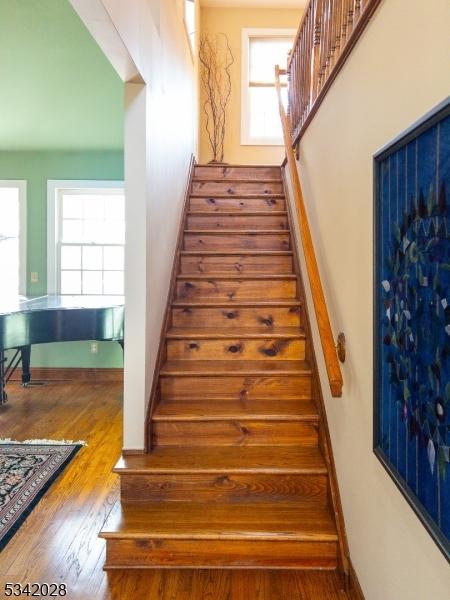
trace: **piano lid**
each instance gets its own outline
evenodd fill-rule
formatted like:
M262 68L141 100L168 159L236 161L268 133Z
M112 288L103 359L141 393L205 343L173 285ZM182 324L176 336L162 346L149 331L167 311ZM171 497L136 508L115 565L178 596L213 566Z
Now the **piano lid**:
M0 297L0 316L9 314L47 310L58 310L107 308L124 305L124 296L76 296L44 295L46 296L34 297L17 296L13 297Z

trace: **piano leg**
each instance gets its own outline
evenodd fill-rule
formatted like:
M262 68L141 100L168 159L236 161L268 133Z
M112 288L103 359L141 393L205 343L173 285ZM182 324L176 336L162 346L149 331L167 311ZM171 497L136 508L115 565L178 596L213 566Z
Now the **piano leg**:
M0 406L6 403L8 399L5 387L6 387L5 365L6 361L4 350L0 350Z
M25 388L31 380L30 368L31 346L22 346L20 349L21 353L22 373L22 384Z

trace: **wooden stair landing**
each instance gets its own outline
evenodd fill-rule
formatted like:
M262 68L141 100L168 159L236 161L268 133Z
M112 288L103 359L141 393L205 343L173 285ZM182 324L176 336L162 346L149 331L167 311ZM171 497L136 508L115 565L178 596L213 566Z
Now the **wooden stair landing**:
M196 166L191 177L175 266L170 298L152 394L148 426L149 454L123 457L115 467L121 481L121 503L114 508L100 535L107 541L106 568L262 568L335 569L339 566L340 538L335 516L329 466L324 444L323 425L313 383L312 352L295 249L280 167Z

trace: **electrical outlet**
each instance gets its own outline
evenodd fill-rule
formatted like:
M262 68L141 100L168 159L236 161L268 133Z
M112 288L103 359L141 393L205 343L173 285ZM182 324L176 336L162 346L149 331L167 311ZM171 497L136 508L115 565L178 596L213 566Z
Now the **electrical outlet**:
M38 272L31 272L31 282L33 283L37 283L39 280L38 276Z
M98 352L98 343L96 342L92 342L90 345L90 350L91 354L97 354Z

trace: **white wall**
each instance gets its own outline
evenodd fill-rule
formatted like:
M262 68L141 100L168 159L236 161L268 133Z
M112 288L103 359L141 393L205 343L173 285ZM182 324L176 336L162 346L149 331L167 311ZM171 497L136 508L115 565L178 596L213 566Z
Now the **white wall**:
M300 172L319 264L335 334L343 330L347 336L348 358L344 368L344 394L342 399L331 399L315 323L315 345L319 361L352 558L367 600L426 600L449 598L450 570L443 556L372 452L372 369L373 177L372 157L377 150L444 99L450 92L449 46L450 4L447 0L384 0L330 91L302 140ZM313 308L309 297L309 309L312 317Z
M159 342L184 195L191 155L196 152L197 111L195 70L183 24L183 0L160 0L158 13L154 0L101 0L146 84L141 90L137 84L127 84L126 103L125 163L126 194L129 206L127 216L127 252L126 265L128 273L126 280L124 438L124 449L139 449L143 447L145 414ZM159 24L153 20L159 13Z
M234 58L234 62L231 68L232 90L227 111L227 125L224 148L225 152L224 160L232 164L269 164L280 165L284 156L284 148L280 145L276 146L270 145L241 145L241 138L242 50L242 28L269 28L298 29L302 15L302 2L298 2L297 7L293 6L289 9L284 9L279 6L278 0L272 0L272 6L264 8L253 6L240 7L237 1L231 7L219 6L208 8L202 2L201 15L201 30L210 34L213 38L219 33L225 33L228 37ZM202 85L201 88L200 137L200 159L203 164L212 159L211 149L206 130L206 118L203 106L206 96Z

